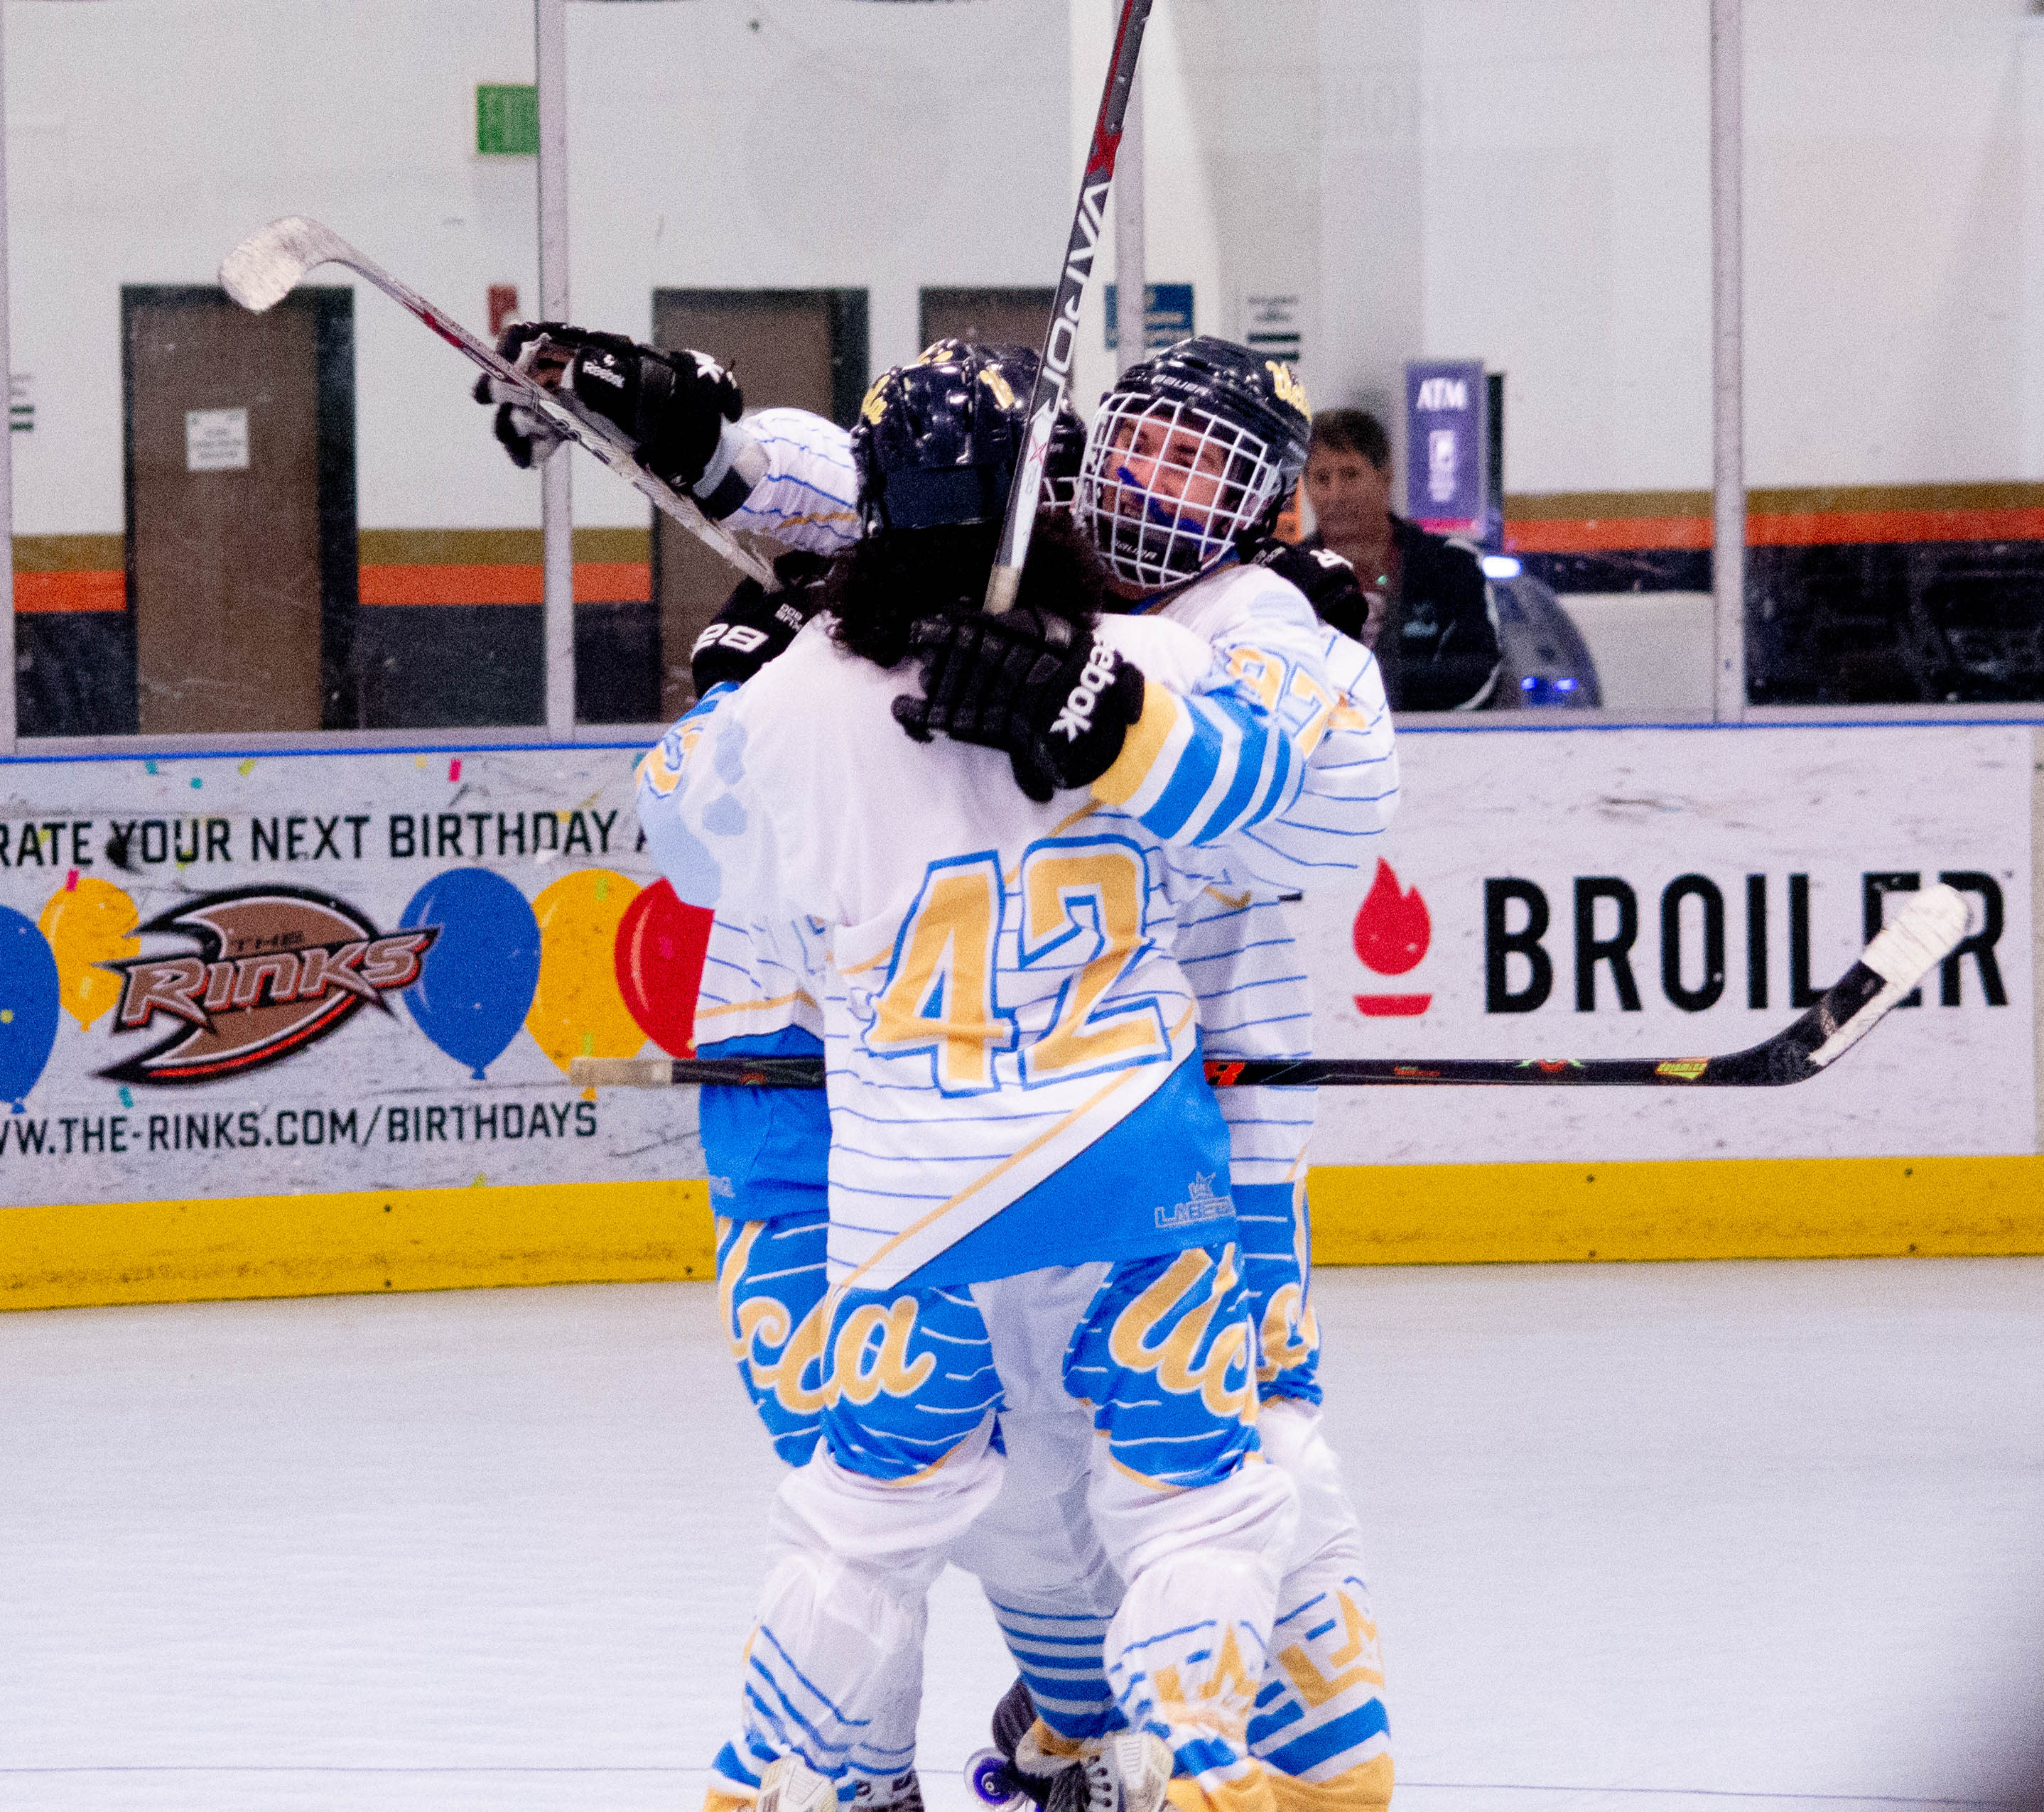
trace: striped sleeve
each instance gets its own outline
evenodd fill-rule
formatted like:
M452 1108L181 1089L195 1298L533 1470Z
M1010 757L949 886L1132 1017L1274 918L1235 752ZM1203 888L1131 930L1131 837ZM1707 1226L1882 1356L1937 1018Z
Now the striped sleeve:
M733 463L747 478L759 474L737 509L724 518L727 527L768 537L784 546L827 555L840 552L859 538L859 486L848 433L830 421L799 409L778 408L759 411L738 426L757 453Z
M1284 725L1222 678L1214 685L1181 694L1154 681L1145 687L1143 714L1129 729L1120 756L1092 788L1096 798L1128 812L1166 844L1208 846L1255 825L1291 806L1300 790L1305 765Z
M1324 885L1331 875L1356 869L1366 861L1395 813L1401 783L1391 716L1375 656L1352 639L1329 628L1326 671L1336 703L1305 765L1304 783L1291 807L1250 829L1230 850L1230 873L1289 893Z

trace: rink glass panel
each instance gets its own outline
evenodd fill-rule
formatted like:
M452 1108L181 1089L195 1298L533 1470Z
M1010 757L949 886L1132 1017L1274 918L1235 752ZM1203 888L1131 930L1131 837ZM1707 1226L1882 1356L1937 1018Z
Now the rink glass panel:
M731 290L660 289L653 296L654 340L664 348L701 348L732 368L743 389L747 409L792 405L851 426L866 387L869 360L866 294L863 290ZM659 518L654 525L655 581L662 661L661 715L671 717L688 708L695 698L688 662L697 637L727 599L738 577L728 564L667 518Z

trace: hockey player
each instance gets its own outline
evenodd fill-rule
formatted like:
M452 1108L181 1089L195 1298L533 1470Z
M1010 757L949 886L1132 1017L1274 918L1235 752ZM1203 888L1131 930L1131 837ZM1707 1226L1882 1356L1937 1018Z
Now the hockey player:
M1314 1537L1287 1583L1293 1624L1311 1640L1288 1645L1266 1687L1257 1746L1324 1786L1329 1799L1369 1804L1389 1792L1383 1715L1354 1527L1332 1461L1316 1431L1317 1338L1308 1296L1302 1178L1312 1103L1293 1091L1225 1093L1233 1146L1231 1169L1262 1339L1262 1388L1281 1404L1268 1444L1309 1481ZM1162 592L1167 615L1206 605L1206 623L1224 642L1242 614L1297 611L1292 589L1235 563L1243 551L1319 593L1348 577L1338 562L1308 565L1262 533L1303 459L1304 414L1288 373L1222 342L1186 342L1137 373L1104 405L1093 445L1088 519L1116 558L1124 593ZM1310 1001L1277 896L1357 864L1358 845L1382 828L1397 793L1396 760L1373 662L1347 639L1320 628L1337 704L1301 800L1285 821L1259 827L1253 858L1269 884L1235 882L1209 891L1193 905L1184 937L1211 1051L1238 1056L1303 1054L1309 1036ZM1028 1602L1029 1546L1044 1530L1034 1504L975 1541L971 1563L987 1581L1011 1646L1057 1728L1043 1732L1057 1760L1105 1722L1104 1687L1073 1685L1075 1634L1069 1613L1047 1622ZM790 1347L761 1349L763 1332L785 1338L803 1322L800 1295L785 1266L742 1262L786 1241L770 1223L736 1233L747 1245L720 1269L727 1292L755 1272L770 1278L770 1295L740 1336L747 1365L786 1384ZM775 444L825 494L851 489L828 424L778 411ZM799 989L713 964L706 972L705 1003L728 973L740 999L715 1000L709 1010L788 1017L804 1008ZM733 636L755 650L748 663L705 633L709 651L736 678L785 643L792 629L763 619L759 600L743 586L732 610ZM733 1793L750 1784L742 1759L727 1749L720 1770ZM1231 463L1250 480L1217 515ZM1140 512L1158 532L1136 536L1113 520ZM1175 504L1163 524L1137 477ZM1216 590L1230 591L1247 612L1213 608ZM1058 1495L1055 1465L1042 1466L1042 1495ZM736 1230L720 1225L728 1253ZM1275 459L1247 459L1254 444Z
M642 822L683 896L806 913L829 927L833 1303L827 1448L782 1488L766 1607L751 1651L751 1717L788 1772L763 1783L763 1806L840 1774L867 1684L920 1630L913 1611L948 1545L998 1486L993 1412L1091 1412L1093 1515L1128 1587L1108 1637L1110 1671L1132 1730L1166 1735L1197 1797L1262 1797L1242 1739L1291 1494L1281 1476L1254 1463L1252 1358L1225 1197L1209 1187L1225 1165L1225 1130L1197 1068L1192 997L1168 956L1178 904L1204 872L1185 860L1268 817L1297 794L1308 703L1263 704L1181 629L1134 623L1111 639L1066 601L1088 589L1082 543L1047 523L1016 613L1055 654L1011 700L1049 794L1041 803L994 786L989 751L905 743L887 720L912 620L974 608L988 570L1020 405L998 373L909 369L877 386L859 432L872 534L833 576L830 632L813 624L742 691L716 696L676 727L642 772ZM1124 1791L1154 1803L1170 1758L1123 1743Z
M1229 1090L1220 1094L1231 1134L1231 1181L1243 1249L1259 1314L1263 1445L1301 1488L1301 1533L1281 1593L1278 1641L1250 1735L1289 1806L1369 1808L1388 1802L1393 1783L1381 1672L1355 1516L1320 1426L1319 1332L1311 1307L1304 1177L1312 1098L1301 1090ZM1090 433L1075 507L1131 605L1183 623L1228 649L1231 623L1283 611L1265 596L1274 582L1239 556L1257 540L1304 463L1307 417L1289 372L1224 342L1195 339L1131 369L1103 401ZM1312 766L1315 781L1292 812L1258 827L1232 846L1229 873L1189 912L1179 949L1201 997L1203 1031L1213 1056L1304 1055L1310 1046L1311 996L1286 899L1357 863L1358 846L1387 822L1398 789L1389 716L1373 658L1347 637L1322 626L1331 727ZM1028 649L1020 628L981 619L947 626L925 642L928 705L916 723L1011 750L1020 785L1030 787L1026 743L1007 735L1000 687ZM1097 1719L1074 1699L1068 1670L1049 1664L1033 1674L1024 1659L1024 1678L1046 1717L1021 1747L1024 1772L1053 1769L1081 1749ZM1068 1659L1074 1632L1067 1621L1051 1646L1040 1620L1019 1615L1003 1622L1018 1656ZM1269 692L1274 678L1230 652L1233 669ZM996 1725L1012 1746L1021 1718L1011 1702ZM1311 685L1303 664L1282 683Z

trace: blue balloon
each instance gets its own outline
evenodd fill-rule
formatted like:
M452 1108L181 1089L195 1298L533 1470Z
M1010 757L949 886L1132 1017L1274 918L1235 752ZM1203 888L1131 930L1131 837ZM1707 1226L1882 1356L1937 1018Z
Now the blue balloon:
M438 927L438 935L424 956L421 976L403 994L409 1009L422 1031L443 1052L471 1067L474 1078L485 1079L486 1065L502 1053L523 1025L536 991L540 966L540 931L531 906L516 885L491 870L462 867L436 875L417 892L404 911L401 928Z
M0 907L0 1099L10 1100L15 1113L25 1112L25 1097L42 1075L53 1046L58 1023L60 989L56 960L49 943L34 923L14 909Z

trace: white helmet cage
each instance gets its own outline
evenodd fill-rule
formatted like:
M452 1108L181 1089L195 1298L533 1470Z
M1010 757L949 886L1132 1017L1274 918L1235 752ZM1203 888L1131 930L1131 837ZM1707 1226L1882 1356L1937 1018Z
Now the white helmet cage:
M1162 590L1194 578L1224 557L1241 534L1260 523L1279 495L1285 478L1277 453L1266 440L1188 401L1124 390L1105 397L1091 424L1078 484L1074 513L1114 576L1147 592Z

